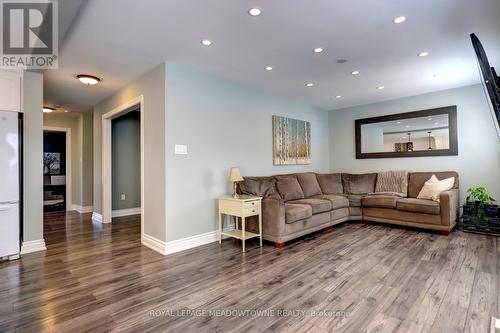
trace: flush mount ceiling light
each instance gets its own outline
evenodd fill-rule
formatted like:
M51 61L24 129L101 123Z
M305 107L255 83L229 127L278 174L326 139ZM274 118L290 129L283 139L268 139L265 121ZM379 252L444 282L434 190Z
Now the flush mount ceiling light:
M313 51L315 53L320 53L324 51L324 49L320 47L316 47L318 48L314 48Z
M265 70L268 71L272 71L273 69L273 67L272 66L269 66L265 67Z
M406 21L407 20L407 16L400 16L398 17L397 17L393 19L393 23L398 24L400 24Z
M360 71L356 70L354 71L352 71L351 74L354 75L359 75L360 73Z
M43 109L43 113L50 113L54 111L55 109L51 107L44 106Z
M386 88L383 86L378 86L377 88L378 90L382 90Z
M252 16L258 16L262 14L262 10L258 8L251 8L250 10L249 8L248 14Z
M429 52L425 51L418 53L418 56L421 57L425 57L429 55Z
M101 80L101 79L95 76L83 74L79 74L75 76L80 82L86 85L93 85L98 84Z
M305 86L308 87L313 87L314 85L314 83L306 83Z
M214 43L213 42L207 39L204 39L199 42L204 46L210 46Z

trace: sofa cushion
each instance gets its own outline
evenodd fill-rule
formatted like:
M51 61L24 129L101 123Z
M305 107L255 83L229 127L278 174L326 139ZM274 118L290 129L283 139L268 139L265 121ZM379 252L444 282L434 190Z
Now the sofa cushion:
M376 173L362 174L351 174L343 173L342 176L343 189L345 194L364 194L371 193L375 191L375 186L377 175Z
M322 194L320 186L318 182L314 173L298 173L296 176L299 183L301 187L305 197L311 197L315 195Z
M439 202L440 200L440 193L449 190L453 187L454 183L454 177L449 178L439 181L434 174L429 180L425 182L422 188L417 197L419 199L428 199Z
M331 202L332 206L332 210L349 207L349 203L348 199L344 196L343 195L327 194L321 194L323 195L319 195L312 197L315 198L328 200Z
M363 195L346 195L344 196L348 199L349 205L349 207L361 207L361 199L365 196Z
M325 199L309 198L305 198L307 199L304 199L289 201L290 204L306 204L311 206L312 208L312 213L315 214L332 210L332 205L330 201Z
M323 194L342 194L343 192L342 177L340 173L334 173L330 174L316 174L316 177L319 184L321 188Z
M368 195L370 196L366 196L361 199L362 205L364 207L392 208L396 210L398 200L402 198L398 196L384 195Z
M378 173L376 183L375 192L392 192L399 193L404 196L407 196L408 190L408 171L383 171Z
M418 195L425 183L427 181L431 178L433 174L440 180L447 179L445 178L455 177L455 181L453 187L458 189L459 183L458 173L454 171L447 171L445 172L413 172L409 174L408 193L408 198L417 198Z
M441 214L440 213L440 204L436 202L431 200L411 198L404 198L397 201L397 209L403 211L421 213L437 215Z
M276 176L276 186L279 193L282 199L286 201L295 200L304 198L304 194L296 177L294 176Z
M279 198L275 185L275 180L271 177L244 177L244 181L238 182L238 193L240 194L260 196L261 197L266 198L270 197L275 198Z
M303 204L295 204L285 203L285 223L294 223L294 222L309 218L312 216L312 209L311 205Z

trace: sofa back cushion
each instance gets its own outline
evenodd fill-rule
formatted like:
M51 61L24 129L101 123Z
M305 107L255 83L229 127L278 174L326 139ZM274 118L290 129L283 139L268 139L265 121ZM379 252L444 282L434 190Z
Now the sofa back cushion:
M299 173L297 174L296 175L297 179L300 185L305 197L308 198L313 196L322 194L320 186L318 182L314 173Z
M290 175L286 176L275 176L276 182L276 186L279 193L282 199L286 201L301 199L305 198L304 194L300 185L296 177L297 176Z
M455 179L453 187L456 190L459 186L459 182L458 173L454 171L446 171L442 172L413 172L409 174L408 193L408 198L417 198L420 192L426 181L427 181L431 178L433 174L440 180L446 179L447 178L454 177Z
M378 173L377 178L375 190L376 193L397 193L398 195L406 197L408 192L408 171L383 171Z
M244 180L237 183L237 191L239 194L252 195L259 196L265 198L279 198L279 195L277 191L275 186L275 182L274 178L270 177L244 177Z
M316 174L316 177L323 194L342 194L343 192L342 177L340 173L334 173L330 174Z
M375 187L377 175L377 173L359 174L354 174L342 173L342 182L345 195L346 194L364 194L371 193L375 191Z

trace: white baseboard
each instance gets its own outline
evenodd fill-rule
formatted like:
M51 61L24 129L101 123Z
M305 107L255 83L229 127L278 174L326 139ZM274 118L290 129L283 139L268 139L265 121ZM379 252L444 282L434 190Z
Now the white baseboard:
M137 207L135 208L131 208L115 210L112 211L112 217L121 217L125 216L136 215L141 214L141 207Z
M166 255L171 254L189 249L218 241L218 231L209 232L181 239L167 242L162 241L156 238L146 234L143 235L141 244L161 254Z
M166 255L166 243L156 238L146 234L142 234L141 244L163 255Z
M72 210L74 210L78 212L79 213L89 213L93 212L93 206L85 206L75 205L76 204L72 205Z
M27 241L23 242L21 248L21 255L40 251L45 251L46 247L44 239L38 239L40 240Z
M218 231L212 231L206 233L193 236L185 238L172 241L166 242L165 253L170 254L178 252L196 247L218 241Z
M92 217L92 221L96 223L101 223L103 222L103 218L101 214L94 212L93 211Z

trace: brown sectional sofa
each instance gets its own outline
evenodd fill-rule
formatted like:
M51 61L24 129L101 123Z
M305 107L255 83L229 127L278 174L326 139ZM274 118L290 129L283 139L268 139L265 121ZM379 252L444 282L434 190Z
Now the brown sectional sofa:
M238 193L262 196L263 238L276 243L276 247L282 247L285 242L310 233L350 220L364 220L436 230L446 234L455 226L459 210L458 175L455 171L448 172L419 172L409 173L407 197L387 193L379 194L375 193L377 173L360 174L336 173L329 174L301 173L263 177L244 177L244 181L238 183ZM440 180L451 177L456 177L453 189L441 193L439 202L417 198L422 186L434 174ZM256 231L256 224L249 220L249 231Z

